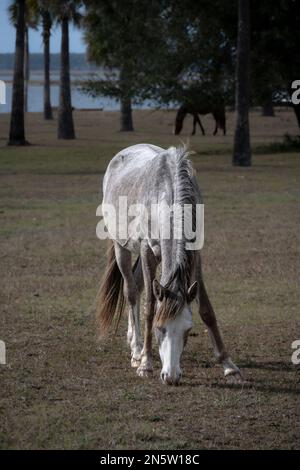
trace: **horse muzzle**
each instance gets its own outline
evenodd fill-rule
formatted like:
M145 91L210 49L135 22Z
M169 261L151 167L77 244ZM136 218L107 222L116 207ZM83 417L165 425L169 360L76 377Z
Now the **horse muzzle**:
M160 375L162 382L166 385L173 385L178 386L180 382L182 375L182 373L181 372L177 372L172 374L162 371Z

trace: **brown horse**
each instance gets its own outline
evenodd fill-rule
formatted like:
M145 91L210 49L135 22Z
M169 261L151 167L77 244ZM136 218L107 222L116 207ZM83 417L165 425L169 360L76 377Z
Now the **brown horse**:
M222 104L214 106L207 105L205 106L199 106L192 104L185 103L180 106L176 116L175 127L175 135L177 135L181 132L186 114L193 114L193 128L192 135L194 135L196 131L196 124L198 123L201 129L203 135L205 135L205 131L203 127L200 119L199 114L203 115L211 113L215 120L215 129L212 135L216 135L219 127L223 130L224 135L226 135L226 125L225 106Z

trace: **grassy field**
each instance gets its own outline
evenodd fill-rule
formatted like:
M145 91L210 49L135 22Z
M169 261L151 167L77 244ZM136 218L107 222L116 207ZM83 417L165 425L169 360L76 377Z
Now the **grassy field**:
M206 330L194 311L195 324L182 361L184 376L180 387L165 387L158 381L160 364L156 347L154 379L142 380L130 366L130 356L125 339L125 318L116 337L97 345L94 324L94 301L104 266L105 243L96 238L96 207L101 201L101 182L107 163L116 152L127 145L144 142L165 146L179 143L180 139L172 135L173 111L135 111L136 133L118 133L118 114L110 112L75 112L75 120L78 140L64 142L56 140L56 122L45 123L38 114L27 116L28 138L33 145L23 148L6 147L8 116L0 114L0 259L1 291L0 339L6 342L8 365L0 365L0 448L82 448L207 449L300 448L300 369L291 363L291 343L300 337L299 293L300 155L296 153L254 154L252 168L232 168L230 156L235 116L228 115L228 136L212 137L213 123L209 117L202 120L208 135L189 138L194 153L193 160L203 192L205 205L205 242L203 260L206 283L228 347L246 378L245 384L229 384L223 379L220 367L214 364L211 347ZM280 111L275 118L263 118L257 113L251 114L251 130L254 149L281 140L284 133L298 134L293 113ZM186 122L182 139L186 140L191 129L191 119Z

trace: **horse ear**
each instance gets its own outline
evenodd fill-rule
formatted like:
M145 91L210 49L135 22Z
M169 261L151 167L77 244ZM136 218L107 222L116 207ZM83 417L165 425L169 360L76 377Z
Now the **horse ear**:
M157 300L162 301L164 297L165 290L163 286L155 279L153 281L153 290L154 296L155 296Z
M191 303L195 298L197 294L198 288L198 283L196 280L190 287L188 290L187 295L187 303Z

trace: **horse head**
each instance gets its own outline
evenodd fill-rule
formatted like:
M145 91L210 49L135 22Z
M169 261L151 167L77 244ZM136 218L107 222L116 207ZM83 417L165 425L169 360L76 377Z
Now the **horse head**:
M191 303L197 295L198 283L194 282L189 288L184 296L180 292L175 292L164 287L155 279L153 282L153 291L157 301L157 309L154 322L155 334L159 349L160 358L162 363L161 378L163 382L168 385L178 385L182 375L180 364L181 357L185 346L187 342L188 336L193 324L192 319Z

